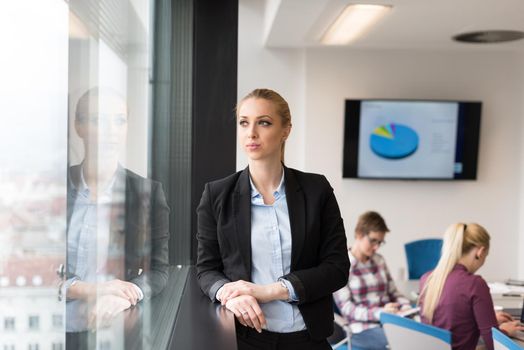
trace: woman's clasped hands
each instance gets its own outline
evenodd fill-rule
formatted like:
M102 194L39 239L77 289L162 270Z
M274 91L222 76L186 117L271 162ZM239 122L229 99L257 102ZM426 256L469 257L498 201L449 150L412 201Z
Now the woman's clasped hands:
M259 333L266 328L266 319L259 304L277 300L286 300L288 297L288 291L278 282L265 285L261 285L241 280L233 282L227 283L222 286L217 297L226 308L234 313L238 321L243 325L256 329Z

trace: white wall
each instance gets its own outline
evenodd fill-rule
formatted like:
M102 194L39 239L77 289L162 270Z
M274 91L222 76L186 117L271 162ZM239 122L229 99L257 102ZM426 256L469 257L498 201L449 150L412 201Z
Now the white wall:
M492 249L486 264L480 272L488 279L499 279L517 275L519 228L519 190L521 186L521 146L524 81L522 75L521 56L509 53L466 52L362 51L317 49L308 51L306 57L306 170L326 174L335 189L346 224L346 230L352 241L353 229L359 214L370 209L379 211L385 218L391 230L386 239L389 243L382 249L394 277L398 277L405 264L403 244L408 241L429 236L441 236L447 225L457 221L478 222L486 227L493 237ZM478 181L398 181L342 179L342 159L344 98L402 98L479 100L483 102L478 174Z
M304 66L304 50L280 49L267 49L263 47L264 7L264 1L256 0L244 0L239 2L239 9L238 82L238 100L256 88L270 88L278 92L287 100L291 110L293 127L292 132L286 144L286 164L292 167L303 168L305 159L303 150L304 138L304 123L296 121L304 120L304 85L305 75ZM242 169L248 164L243 149L237 148L237 168Z
M256 86L266 86L277 89L291 104L295 134L287 146L288 165L312 172L325 173L334 188L344 219L349 242L353 242L353 231L358 215L373 208L383 214L391 230L386 239L388 243L381 250L387 260L394 278L401 277L406 266L403 244L415 239L431 236L441 236L448 225L457 221L478 222L486 227L492 236L492 248L486 264L479 272L488 279L501 279L515 277L524 275L524 243L524 179L524 145L520 140L524 132L523 114L524 110L524 68L521 55L514 53L501 53L476 50L467 52L439 51L441 52L380 50L358 51L338 48L289 50L264 49L261 42L263 34L263 0L242 0L240 4L239 41L239 98ZM345 98L403 98L473 100L483 100L483 109L477 181L391 181L342 179L342 163L344 102ZM237 157L237 168L245 166L244 155Z
M524 252L524 140L522 136L524 133L524 115L521 116L520 139L521 140L520 155L520 162L521 166L520 171L520 177L519 206L519 216L520 220L519 227L517 233L519 237L518 252L521 254L518 254L518 279L524 279L524 254L521 253ZM524 73L524 54L522 54L521 59L521 69ZM522 92L520 100L524 111L524 92Z

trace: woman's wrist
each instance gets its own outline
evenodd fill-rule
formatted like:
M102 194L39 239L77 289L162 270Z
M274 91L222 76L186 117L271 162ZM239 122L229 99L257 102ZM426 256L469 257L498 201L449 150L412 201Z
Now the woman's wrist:
M271 296L271 300L282 300L284 301L289 300L289 291L285 284L281 281L276 282L269 285L271 290L270 294Z
M89 290L88 292L89 287L87 283L84 282L79 280L75 280L69 287L67 291L67 297L70 299L87 299L89 296Z

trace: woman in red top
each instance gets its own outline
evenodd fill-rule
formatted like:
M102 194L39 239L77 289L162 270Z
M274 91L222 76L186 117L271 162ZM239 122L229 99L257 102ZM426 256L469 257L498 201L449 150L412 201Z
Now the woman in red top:
M474 274L484 263L489 252L490 236L484 228L477 224L466 224L460 223L449 226L445 234L441 257L434 271L426 273L421 279L421 292L420 302L423 322L452 331L452 349L457 350L475 350L481 335L487 350L494 350L491 327L498 327L510 336L519 330L524 330L518 321L512 321L510 314L501 312L495 313L488 285L481 276Z

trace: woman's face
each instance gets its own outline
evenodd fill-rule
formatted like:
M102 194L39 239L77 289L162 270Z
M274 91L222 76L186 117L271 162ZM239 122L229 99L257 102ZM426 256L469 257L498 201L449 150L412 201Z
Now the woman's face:
M283 126L281 117L277 113L274 104L268 100L257 98L249 98L242 103L238 112L237 124L237 131L238 141L250 160L267 160L280 161L281 148L283 143L290 133L291 125Z

